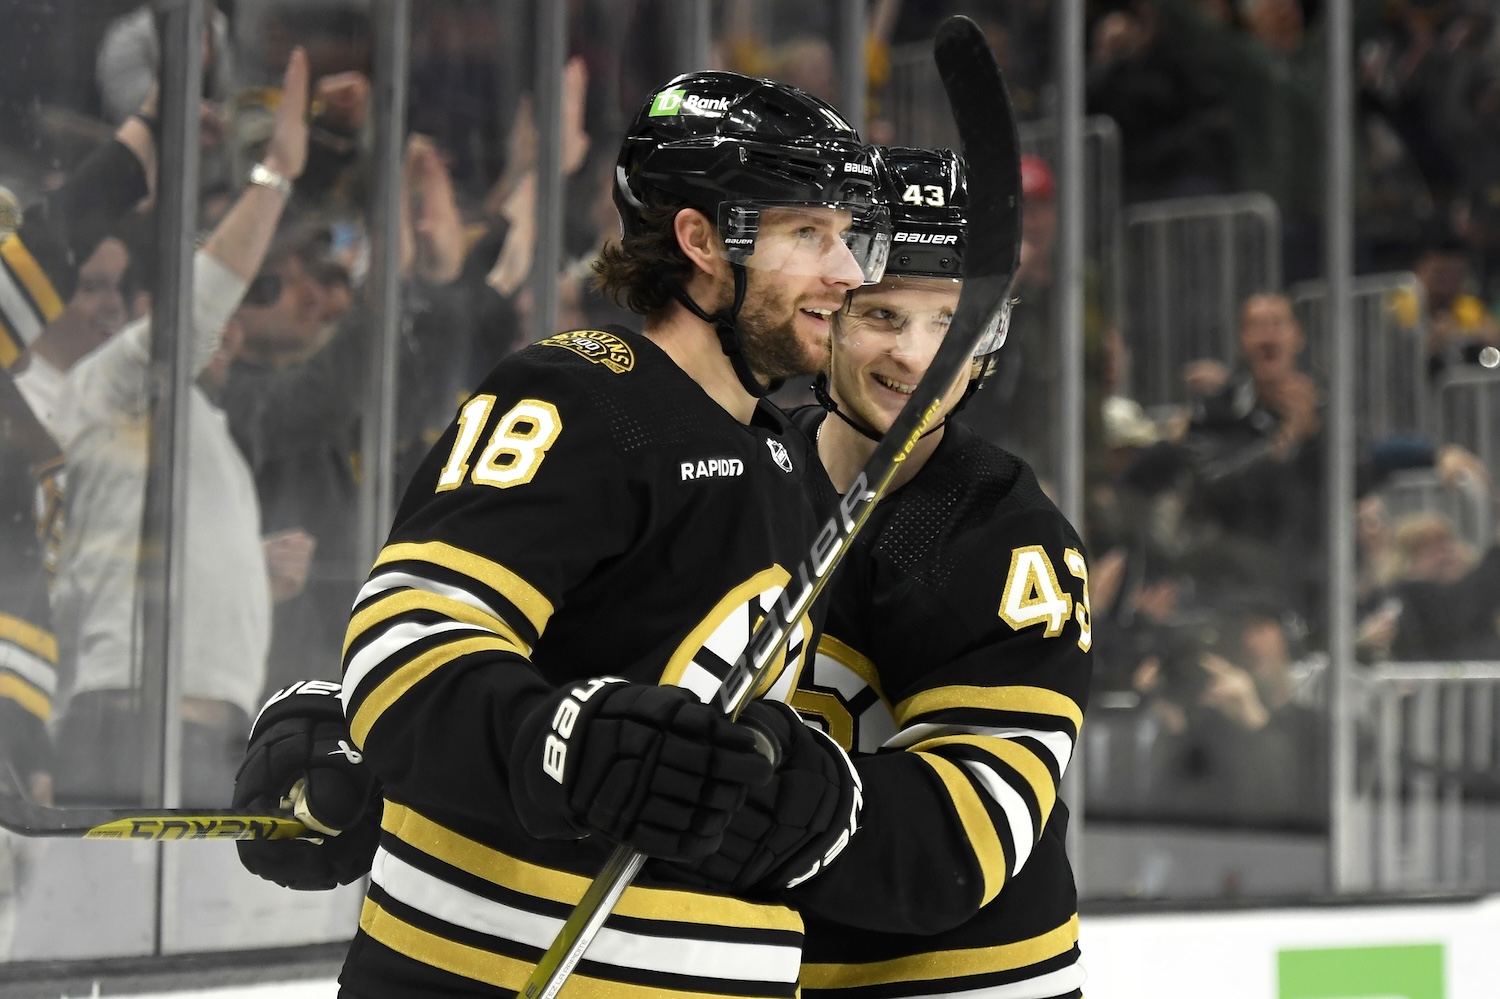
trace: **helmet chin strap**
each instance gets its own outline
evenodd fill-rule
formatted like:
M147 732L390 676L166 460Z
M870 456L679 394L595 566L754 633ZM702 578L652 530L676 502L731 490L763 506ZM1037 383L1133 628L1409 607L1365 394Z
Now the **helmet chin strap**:
M882 440L882 435L843 412L829 392L829 380L826 372L820 372L816 377L812 387L818 403L827 411L838 418L862 436L877 443ZM942 428L946 423L946 417L923 432L920 439Z
M735 288L732 304L727 308L710 314L693 301L681 287L672 288L674 296L681 304L700 319L714 328L723 352L730 360L733 371L746 392L755 398L762 398L774 392L784 384L784 379L774 379L762 386L745 358L737 321L746 294L747 272L744 264L731 262Z

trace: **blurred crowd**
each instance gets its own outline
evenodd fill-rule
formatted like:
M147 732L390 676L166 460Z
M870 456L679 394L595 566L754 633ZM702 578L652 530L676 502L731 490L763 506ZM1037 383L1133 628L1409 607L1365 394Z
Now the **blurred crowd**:
M368 0L216 0L205 25L189 466L184 801L207 806L225 797L250 719L265 693L298 678L336 679L346 613L365 574L356 522L369 365L381 320L366 300L371 254L373 36ZM1149 412L1131 399L1130 358L1150 341L1109 311L1091 271L1086 284L1086 526L1099 662L1091 725L1106 734L1107 758L1090 760L1090 808L1105 814L1310 826L1326 821L1326 395L1286 288L1266 288L1241 303L1237 355L1199 358L1183 370L1176 404ZM0 179L27 207L24 226L3 248L5 441L43 498L23 497L41 582L7 562L0 616L38 605L57 639L30 643L32 711L57 736L56 759L32 758L31 793L70 803L139 800L142 768L141 622L136 589L152 395L149 315L158 262L153 206L162 127L157 112L163 14L153 3L52 0L20 11L0 39ZM463 0L413 3L407 130L401 180L394 486L397 490L471 387L499 358L538 337L531 282L539 267L557 268L562 329L629 320L591 287L589 264L618 226L610 196L620 130L650 89L683 66L673 2L574 0L560 106L564 216L560 259L537 261L538 131L531 91L532 31L522 6ZM1285 283L1320 273L1324 55L1319 4L1310 0L1097 0L1088 6L1087 110L1119 128L1122 204L1260 190L1281 209ZM1411 379L1500 365L1500 46L1495 3L1396 0L1358 6L1356 232L1360 270L1415 272L1422 300L1389 305L1423 314L1429 368ZM1358 442L1358 648L1362 661L1500 658L1500 568L1489 488L1500 457L1415 427ZM1027 155L1020 302L1000 369L962 418L1044 470L1056 468L1056 179L1047 158ZM894 83L945 14L969 13L985 26L1023 116L1042 121L1056 109L1050 0L872 1L866 46L867 138L904 143L913 123ZM712 58L723 67L778 78L839 103L838 3L732 0L715 5ZM1481 529L1464 531L1439 500L1392 508L1392 485L1413 483L1476 508ZM257 163L292 182L289 196L247 180Z

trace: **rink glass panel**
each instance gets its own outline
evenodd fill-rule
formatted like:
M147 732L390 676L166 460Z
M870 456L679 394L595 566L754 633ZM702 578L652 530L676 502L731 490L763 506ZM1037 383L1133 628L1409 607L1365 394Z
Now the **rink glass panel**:
M1084 398L1134 397L1141 410L1114 405L1106 419L1084 421L1084 453L1066 455L1058 440L1056 301L1044 274L1023 288L1001 373L972 406L975 421L1057 483L1065 460L1082 464L1087 497L1084 528L1096 579L1122 557L1140 571L1128 585L1175 583L1175 600L1151 593L1165 617L1152 669L1099 632L1099 676L1080 747L1086 799L1070 802L1086 831L1074 859L1088 899L1311 895L1328 889L1329 801L1346 795L1353 886L1387 890L1485 887L1489 806L1477 774L1493 766L1496 722L1492 664L1447 669L1365 664L1353 708L1361 753L1348 785L1328 788L1328 684L1325 513L1314 503L1302 545L1273 566L1294 576L1250 596L1222 584L1226 566L1265 565L1234 538L1203 531L1178 479L1145 477L1145 496L1122 508L1114 479L1134 456L1170 434L1189 401L1179 362L1205 358L1233 364L1245 274L1292 289L1307 342L1298 365L1322 384L1328 373L1316 286L1322 274L1317 195L1296 190L1244 209L1241 190L1133 200L1122 193L1120 136L1109 119L1089 116L1084 127ZM662 80L703 64L780 77L830 97L879 142L944 145L953 141L917 11L862 54L866 91L856 98L841 23L849 3L573 3L559 48L536 3L430 0L400 11L393 0L239 1L228 36L233 66L221 91L222 136L197 167L205 211L220 211L268 126L268 97L292 44L308 46L315 76L354 71L372 77L371 110L391 106L388 81L399 72L407 113L399 128L374 114L334 143L353 156L324 179L292 282L314 281L321 301L348 275L352 301L393 302L358 317L370 346L355 405L313 427L278 424L257 454L263 533L320 533L300 594L274 607L262 689L309 677L336 679L343 619L414 466L479 376L505 354L557 328L594 326L623 317L588 287L588 263L616 225L609 196L613 155L626 122ZM346 939L358 917L359 885L322 895L287 892L242 871L227 845L9 841L0 884L14 926L8 959L90 958L260 947ZM94 74L107 27L134 5L52 1L21 13L1 44L15 85L6 87L0 179L29 203L79 163L113 129ZM160 702L185 674L180 647L162 663L135 662L98 724L73 729L95 742L68 746L67 761L98 766L90 793L207 806L228 797L227 780L196 786L205 758L188 724L248 724L201 703L176 709L184 729L171 736L130 706ZM1053 26L1013 11L986 28L1010 42L1005 62L1028 150L1057 169ZM443 248L417 249L418 279L403 281L381 234L401 197L442 231L450 190L473 274L461 297L443 291ZM1393 372L1425 317L1402 270L1361 287L1354 334L1367 359L1385 350ZM1413 410L1446 424L1394 428L1404 409L1361 404L1354 412L1362 442L1407 428L1455 438L1481 427L1493 386L1453 378ZM1437 509L1483 535L1488 500L1413 473L1383 496L1390 517ZM1257 670L1256 694L1297 708L1287 739L1247 738L1207 690L1227 676L1242 720L1253 719L1241 677ZM480 260L488 216L527 217L558 263L543 273L521 246ZM192 519L219 515L190 491L140 549L158 554L188 536ZM126 615L121 647L137 651L160 620ZM1049 260L1057 241L1038 192L1032 235ZM77 666L67 661L53 729L61 731ZM147 773L150 746L177 746L173 764ZM562 67L541 102L528 100L548 66ZM551 166L547 184L527 179L526 157ZM408 30L398 39L379 29L400 13ZM1294 98L1319 105L1320 85ZM157 446L151 482L165 482Z

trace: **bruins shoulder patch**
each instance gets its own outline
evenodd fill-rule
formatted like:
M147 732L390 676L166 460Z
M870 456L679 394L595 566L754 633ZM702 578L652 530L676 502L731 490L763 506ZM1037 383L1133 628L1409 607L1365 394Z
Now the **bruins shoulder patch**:
M541 345L555 346L570 350L595 363L601 364L618 374L630 371L634 364L634 357L630 345L615 334L600 330L582 330L560 333L537 342Z

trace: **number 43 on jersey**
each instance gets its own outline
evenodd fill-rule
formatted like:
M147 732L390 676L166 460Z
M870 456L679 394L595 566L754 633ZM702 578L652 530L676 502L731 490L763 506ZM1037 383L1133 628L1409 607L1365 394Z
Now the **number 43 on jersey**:
M1083 555L1076 549L1066 548L1063 558L1067 572L1082 581L1082 596L1075 606L1073 598L1061 585L1052 561L1041 544L1014 549L998 615L1017 631L1040 624L1045 626L1044 637L1057 637L1070 619L1076 619L1079 629L1078 647L1085 652L1089 651L1092 641L1087 566Z

